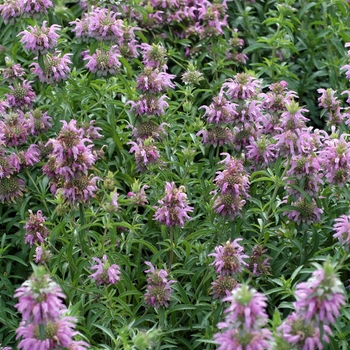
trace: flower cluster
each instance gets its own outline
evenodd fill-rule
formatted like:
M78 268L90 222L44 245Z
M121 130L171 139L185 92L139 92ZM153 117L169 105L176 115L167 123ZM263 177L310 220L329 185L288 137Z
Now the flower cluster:
M27 82L29 81L24 80L24 81L19 82L9 86L11 93L5 95L7 99L7 101L10 107L14 108L27 109L31 107L32 107L33 103L36 99L36 95L31 86L32 81Z
M237 243L243 239L237 237L233 242L227 241L225 246L219 246L215 247L215 252L208 255L215 257L214 262L210 265L214 265L216 271L219 275L216 280L212 284L212 293L214 298L223 298L229 295L232 290L237 286L237 282L232 276L242 271L248 264L242 259L248 258L248 256L244 254L244 248Z
M41 27L37 26L29 26L28 29L19 33L18 36L23 35L21 39L21 43L24 44L25 49L32 51L37 54L40 53L43 55L51 50L56 47L59 36L56 32L61 28L60 26L55 24L47 28L47 21L44 21Z
M0 14L6 24L9 23L14 24L14 19L22 15L24 17L35 17L41 14L47 14L47 10L52 7L53 7L53 3L49 0L40 0L36 1L28 0L5 0L0 6Z
M17 330L17 339L21 339L18 345L18 349L28 350L33 349L42 349L49 350L58 349L57 345L65 348L83 350L87 349L89 346L85 341L75 341L74 337L79 334L75 329L76 318L66 315L68 311L63 302L65 296L62 292L61 288L46 274L43 266L35 267L34 274L17 289L14 296L19 299L15 306L22 315L22 320Z
M218 324L218 328L222 331L214 335L215 342L219 345L218 350L237 349L270 349L271 347L269 340L272 340L272 334L267 328L263 328L266 324L268 320L268 316L265 311L267 305L265 296L244 284L237 287L223 300L230 303L229 307L225 311L225 321Z
M42 215L42 211L40 209L35 215L30 209L29 211L30 215L29 219L24 227L26 230L25 244L29 242L30 246L31 248L35 242L40 244L43 243L45 238L49 235L49 231L47 228L44 224L46 217Z
M101 178L95 176L91 177L88 173L95 163L98 158L98 153L93 150L93 144L91 139L87 137L87 131L82 128L78 128L76 120L72 120L68 123L62 120L63 126L57 138L51 139L47 142L46 146L52 148L47 164L43 167L43 171L50 179L50 188L53 194L56 194L58 190L61 190L64 197L68 201L72 203L79 203L88 201L93 196L97 190L96 181ZM94 130L89 136L100 137L98 133L99 128L91 126Z
M93 258L93 260L97 263L91 267L91 270L95 270L95 272L89 276L89 277L94 279L97 283L98 284L102 284L107 285L116 284L120 279L119 274L120 276L120 268L118 265L114 264L110 265L106 255L104 255L102 259L104 261L102 261L98 258Z
M184 186L176 187L174 182L167 182L165 186L165 196L161 200L157 200L160 206L155 206L156 211L153 218L163 224L169 227L176 226L180 227L184 226L185 221L190 220L188 213L193 212L193 207L189 206L186 195Z
M345 303L345 299L342 284L336 275L333 267L329 261L326 261L322 267L318 265L318 269L314 271L311 278L307 281L298 284L295 293L297 300L294 304L295 310L282 324L279 328L280 336L294 347L305 349L323 349L322 341L328 343L332 332L329 325L335 322L335 320L340 314L340 309Z
M72 54L68 53L63 55L60 51L56 51L52 54L48 53L43 58L44 65L43 69L37 62L33 62L30 66L34 68L31 69L34 74L38 75L40 81L49 84L53 84L61 81L66 80L70 72L69 64L72 64L70 57Z
M336 232L333 236L334 238L338 238L340 244L344 246L346 250L348 250L350 246L350 216L348 215L343 215L338 218L335 219L335 223L333 227L334 231Z
M170 300L171 293L172 293L171 285L177 281L173 280L168 281L167 277L168 273L163 269L159 270L155 269L151 262L145 262L145 264L149 266L149 269L144 271L147 275L147 290L145 296L145 303L157 308L162 306L167 307Z
M248 174L245 170L241 161L231 156L227 153L221 153L227 157L220 162L225 164L225 170L217 172L217 176L214 180L218 189L214 192L216 197L214 204L215 212L225 217L228 216L232 221L238 214L239 216L249 194L249 187L250 187Z

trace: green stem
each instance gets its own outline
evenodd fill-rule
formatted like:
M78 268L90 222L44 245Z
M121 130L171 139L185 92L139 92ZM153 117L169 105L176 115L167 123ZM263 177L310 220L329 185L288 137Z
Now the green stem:
M174 252L173 250L174 234L172 226L170 229L170 248L169 265L169 272L171 271L173 259Z
M86 254L90 255L90 250L91 242L89 236L88 237L89 244L86 243L85 238L86 233L86 229L84 226L86 225L86 221L85 214L84 205L81 203L79 203L79 210L81 227L84 227L78 230L78 234L81 247L81 255L83 256Z

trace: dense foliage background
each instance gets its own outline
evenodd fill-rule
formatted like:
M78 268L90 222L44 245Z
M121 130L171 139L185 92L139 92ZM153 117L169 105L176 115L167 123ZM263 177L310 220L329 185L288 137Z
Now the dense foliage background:
M327 260L343 284L336 291L346 296L349 277L347 256L350 240L350 219L343 218L344 227L333 228L340 216L349 214L349 180L350 162L347 55L346 43L350 42L349 5L345 0L317 1L179 1L52 1L4 0L0 6L1 21L0 64L3 79L0 88L0 231L0 344L16 349L20 340L16 335L21 319L14 293L36 270L36 278L43 277L34 266L43 265L47 274L63 289L68 314L76 318L76 340L88 343L91 349L217 349L213 336L219 332L218 323L223 321L228 302L222 300L227 286L215 284L222 269L215 262L222 247L236 241L237 267L229 276L240 284L245 283L267 297L268 327L272 333L268 349L307 349L306 345L289 345L281 335L280 326L294 308L296 288ZM331 327L333 334L322 345L327 349L346 349L350 341L350 310L346 303ZM51 31L49 52L25 39L30 26L40 25L47 20L47 27L57 24L57 44ZM167 306L167 294L161 294L158 305L146 296L152 265L171 282L165 287L171 298ZM225 174L234 171L236 187L228 193ZM114 263L120 274L114 271L114 279L105 274ZM26 3L35 3L42 12L34 6L20 11ZM62 344L52 343L46 349L63 348ZM175 204L176 211L158 212ZM100 267L104 276L92 276Z

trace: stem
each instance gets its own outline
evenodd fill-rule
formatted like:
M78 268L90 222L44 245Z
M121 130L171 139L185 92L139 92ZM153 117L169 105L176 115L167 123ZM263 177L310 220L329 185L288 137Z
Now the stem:
M169 265L169 273L171 270L173 259L174 252L173 249L174 234L172 226L170 229L170 248Z
M86 244L85 237L86 232L86 228L81 229L81 228L78 230L78 234L81 247L81 254L83 257L85 252L86 253L89 255L90 255L90 250L89 248L91 245L90 237L88 235L88 238L89 244ZM84 207L82 203L79 203L79 210L81 227L82 227L86 225L85 212Z

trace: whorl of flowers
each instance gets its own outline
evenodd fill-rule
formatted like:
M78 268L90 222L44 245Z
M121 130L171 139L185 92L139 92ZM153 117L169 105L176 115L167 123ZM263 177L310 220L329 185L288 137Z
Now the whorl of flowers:
M19 33L18 36L23 35L21 39L21 43L24 44L25 49L32 51L37 54L40 53L44 55L45 54L52 49L56 47L59 36L56 32L61 28L60 26L55 24L47 28L47 21L44 21L41 27L37 26L29 26L28 29Z
M153 139L151 138L145 139L147 140L138 139L137 142L129 142L128 144L133 145L130 149L129 153L135 153L135 158L138 171L145 171L151 165L161 165L161 161L159 151L157 147L153 143Z
M97 50L92 55L88 54L89 50L84 52L84 61L88 61L85 66L90 72L95 73L99 76L107 76L107 74L115 74L118 70L121 64L118 58L121 57L119 50L116 46L112 46L109 51Z
M11 59L9 57L5 57L6 68L2 71L3 76L4 80L6 80L10 82L12 82L18 78L18 79L23 80L23 76L25 75L25 72L20 63L15 64L15 62Z
M350 246L350 216L345 214L340 216L340 217L335 219L335 223L333 226L335 233L333 237L338 239L340 244L344 246L346 250L349 250Z
M45 55L43 59L44 63L44 71L38 63L34 62L29 66L34 67L30 69L34 74L38 75L40 81L44 83L51 84L62 81L67 79L70 72L69 64L72 64L70 57L72 54L68 53L63 55L60 51L56 51L52 54L49 53Z
M21 11L24 17L31 17L35 16L39 14L47 14L47 10L52 7L53 7L53 3L49 0L34 0L36 1L30 0L18 0L20 4L21 8Z
M214 262L210 265L214 265L217 273L221 275L225 275L236 274L242 271L248 265L243 259L249 258L244 253L244 248L237 243L243 239L241 238L236 238L233 242L227 241L225 246L215 246L215 252L208 255L215 257Z
M242 208L245 204L245 200L249 197L249 187L250 187L248 174L245 170L241 161L233 157L227 153L221 153L221 155L225 155L227 157L220 162L225 164L225 170L216 173L217 175L214 181L216 184L217 190L215 191L216 197L214 204L215 211L223 216L229 216L232 221L236 215L240 215Z
M290 345L303 349L323 349L322 341L328 343L332 332L329 325L333 324L340 315L340 309L345 303L345 298L342 284L336 274L333 267L329 261L326 261L323 266L319 266L308 280L297 285L295 293L297 300L294 304L295 310L282 324L278 329L282 338L286 340Z
M35 214L33 214L32 210L29 210L30 215L29 219L24 227L26 230L25 244L29 242L30 246L31 247L32 247L34 243L43 243L45 238L49 235L49 231L45 225L44 224L46 217L42 215L42 211L40 210Z
M175 75L169 74L165 72L161 72L156 68L151 67L146 65L143 72L138 75L137 82L137 88L141 90L144 94L146 92L153 93L157 93L166 92L170 88L174 88L175 86L171 80L175 78Z
M255 97L260 93L261 89L261 81L253 77L247 73L239 73L235 75L234 79L228 79L222 86L221 90L225 92L232 100L237 100L241 99L243 100Z
M149 266L149 269L144 271L147 275L147 290L145 296L145 303L157 308L162 306L167 307L170 300L171 294L172 292L171 285L177 281L173 280L168 281L167 277L168 273L163 269L159 270L154 268L151 262L145 262L145 264Z
M214 334L214 341L219 345L218 350L237 349L269 349L270 345L269 340L272 340L272 335L270 331L264 327L268 320L268 316L265 311L267 305L265 296L244 284L233 289L230 295L222 300L230 303L229 307L225 310L225 321L218 323L218 327L221 332Z
M111 284L116 284L120 279L119 274L120 276L120 268L118 265L114 264L110 265L106 255L104 255L102 259L102 261L98 258L94 257L93 260L97 263L91 267L91 270L95 270L95 272L89 276L89 277L94 279L97 283L98 284L110 285Z
M11 90L11 94L6 94L7 101L10 107L20 108L23 109L30 108L33 104L36 98L36 95L31 86L32 81L28 81L24 80L23 82L17 83L13 86L8 86Z
M61 347L72 349L77 347L81 350L88 348L88 344L82 341L75 341L74 338L78 333L75 329L76 318L64 315L68 311L63 302L65 296L62 292L61 288L47 275L43 267L39 266L34 269L34 274L17 289L14 296L18 298L18 302L15 306L22 315L22 321L16 331L18 339L22 338L18 345L18 349L28 350L35 349L43 349L48 350L56 348L53 344L60 344Z
M193 207L189 206L186 195L184 186L176 187L174 182L167 182L165 186L165 196L161 200L157 200L160 206L155 206L156 211L153 218L157 221L169 227L176 226L180 227L184 226L185 222L191 219L187 214L193 211Z
M79 202L86 202L93 196L97 190L96 181L100 179L96 176L91 178L88 173L95 163L98 158L98 154L93 149L93 144L91 139L87 137L87 131L82 128L78 128L76 120L72 120L68 123L63 120L63 126L57 138L49 140L46 145L52 147L48 162L43 168L44 173L51 179L51 190L55 195L59 189L62 189L63 196L69 201L74 203ZM90 136L93 135L100 137L98 133L99 128L95 128L95 132L90 132Z

